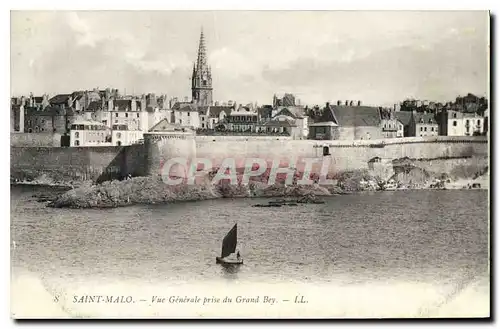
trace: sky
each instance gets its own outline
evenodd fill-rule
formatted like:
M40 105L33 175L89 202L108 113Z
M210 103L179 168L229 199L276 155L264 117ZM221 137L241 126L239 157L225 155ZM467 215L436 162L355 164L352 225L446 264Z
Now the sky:
M205 34L209 64L212 68L213 99L220 102L231 100L241 103L271 104L275 93L293 92L302 104L322 104L339 100L360 100L365 104L389 106L406 98L447 101L469 92L486 97L489 89L489 17L486 11L385 11L120 11L11 11L11 92L12 96L69 93L76 90L115 88L126 94L154 93L183 98L190 95L190 77L197 52L201 27Z

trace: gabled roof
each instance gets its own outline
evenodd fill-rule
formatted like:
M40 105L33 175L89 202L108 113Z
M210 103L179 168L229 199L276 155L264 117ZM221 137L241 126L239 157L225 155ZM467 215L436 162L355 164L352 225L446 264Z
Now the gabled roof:
M227 115L229 115L230 114L232 109L233 109L233 106L210 106L208 112L210 118L217 118L220 116L221 112L223 112Z
M180 108L182 106L188 104L193 104L190 102L177 102L172 106L172 110L176 110Z
M174 111L185 112L197 112L198 110L197 106L194 104L188 103L190 104L186 104L182 105L177 109Z
M336 119L336 123L340 126L354 126L352 127L361 126L379 126L381 121L380 113L379 109L375 107L363 106L342 106L330 105L330 108L335 119Z
M71 95L69 94L60 94L51 98L49 101L50 104L58 105L59 104L66 104Z
M279 106L277 109L277 114L275 115L287 115L294 118L294 119L301 118L305 116L305 111L304 107L298 106L291 106L287 107L283 106Z
M414 113L415 123L421 123L421 121L426 124L437 124L434 114L430 113Z
M81 99L84 95L84 91L76 91L71 94L72 99L75 100Z
M162 119L149 130L151 132L162 132L177 131L181 131L190 130L189 128L181 126L182 125L170 123L167 119Z
M395 111L394 114L395 118L401 122L404 126L406 126L410 124L411 116L412 112L408 111Z

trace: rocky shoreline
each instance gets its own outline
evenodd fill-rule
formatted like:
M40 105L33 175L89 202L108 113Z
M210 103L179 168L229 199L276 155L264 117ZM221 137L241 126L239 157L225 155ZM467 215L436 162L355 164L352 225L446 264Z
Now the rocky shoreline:
M322 185L318 183L310 185L287 185L278 180L275 184L271 185L264 181L251 181L247 184L232 184L226 183L212 184L209 176L203 181L193 185L184 184L176 185L166 185L160 177L136 177L120 181L108 181L98 185L87 183L61 194L39 199L40 202L48 202L47 206L57 208L107 208L120 207L138 204L158 204L226 198L295 198L308 197L313 204L317 197L323 197L356 193L366 191L401 190L428 189L461 189L465 188L484 189L489 188L489 171L480 176L463 179L447 180L425 176L425 183L415 178L420 174L400 175L393 175L390 180L395 188L388 188L388 181L383 181L366 171L352 171L336 175L333 185Z

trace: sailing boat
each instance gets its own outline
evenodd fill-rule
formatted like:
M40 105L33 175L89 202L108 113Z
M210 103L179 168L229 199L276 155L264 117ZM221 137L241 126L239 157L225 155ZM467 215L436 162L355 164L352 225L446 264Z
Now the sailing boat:
M221 256L216 258L216 263L221 264L236 265L243 264L243 258L237 257L236 259L232 258L227 258L232 254L234 254L236 250L237 240L237 224L235 224L232 229L228 232L224 238L222 243L222 247ZM237 255L239 256L239 251Z

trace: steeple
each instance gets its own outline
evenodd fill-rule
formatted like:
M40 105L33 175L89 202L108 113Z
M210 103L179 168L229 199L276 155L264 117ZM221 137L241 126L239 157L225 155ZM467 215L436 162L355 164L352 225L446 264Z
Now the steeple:
M206 50L204 35L203 31L203 27L202 26L200 36L198 52L197 63L197 67L198 71L201 67L201 69L206 68L207 65Z
M207 58L204 33L202 27L200 35L197 59L193 66L192 85L192 93L193 103L200 105L212 105L212 84L211 69L207 63Z

